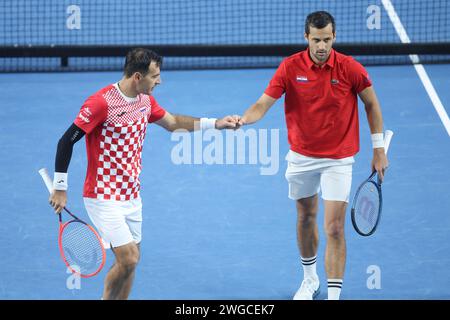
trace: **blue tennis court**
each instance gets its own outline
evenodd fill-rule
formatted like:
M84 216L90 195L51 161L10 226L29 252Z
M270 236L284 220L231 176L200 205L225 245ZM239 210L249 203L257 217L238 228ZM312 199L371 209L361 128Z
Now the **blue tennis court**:
M58 219L48 203L48 193L37 171L44 166L53 173L57 141L74 120L87 97L122 77L123 56L104 51L137 45L170 47L162 69L162 83L153 94L162 107L172 113L202 117L220 117L242 113L261 96L282 58L273 54L273 46L283 48L303 43L303 25L306 14L318 10L329 10L335 16L337 25L337 45L346 44L377 55L352 54L367 67L382 108L385 128L395 132L388 155L390 164L383 187L383 213L378 231L371 237L361 237L353 230L348 209L346 220L347 260L341 299L450 299L450 166L450 127L441 117L407 54L400 55L395 50L409 48L409 43L430 53L417 53L443 105L445 114L450 113L450 3L445 0L421 1L417 0L279 1L245 0L240 1L180 0L80 1L6 1L0 5L0 93L4 98L0 112L0 204L0 299L101 299L105 276L115 257L108 249L106 266L97 277L79 280L67 271L58 249ZM303 272L296 241L296 210L294 201L288 199L288 185L284 176L286 165L284 158L289 149L283 104L281 98L262 120L237 132L220 131L214 137L196 134L174 135L155 125L148 126L143 152L143 170L140 177L144 219L141 257L130 298L162 300L218 299L291 300L302 280ZM68 207L83 219L89 220L83 204L82 192L87 166L85 139L75 145L69 169ZM352 198L358 185L369 175L372 147L364 106L359 103L361 149L353 167ZM324 261L325 241L322 204L320 203L318 269L322 290L318 299L327 299ZM230 134L248 134L254 144L230 144ZM266 51L256 56L246 53L252 46ZM181 164L180 145L187 147ZM204 52L198 56L190 54L199 47ZM225 50L223 57L217 50Z
M171 140L171 134L153 124L149 129L143 153L142 192L144 215L142 255L131 297L135 299L290 299L298 287L302 274L296 243L295 228L296 215L294 203L288 199L284 156L288 149L281 99L254 129L279 129L279 171L274 175L260 175L261 164L187 164L177 165L172 162L171 153L177 142ZM450 261L448 238L450 227L449 171L450 139L412 66L368 67L383 109L385 127L395 132L390 151L390 168L383 188L385 205L379 229L373 237L363 238L354 233L348 215L346 229L348 256L342 299L450 299L448 265ZM2 118L0 163L5 172L1 175L1 261L0 298L6 299L100 299L106 268L95 278L81 280L80 286L66 286L70 277L60 259L57 244L57 219L47 202L48 194L37 172L43 165L53 170L56 142L76 115L84 99L99 88L120 78L120 72L93 73L0 74L1 93L6 98L0 112ZM242 113L261 93L273 73L273 69L255 70L201 71L162 71L163 83L154 93L160 104L172 113L212 116ZM69 171L69 202L71 210L86 218L81 195L86 166L85 143L80 141L75 147ZM361 150L354 165L353 190L368 174L371 155L369 131L362 107L360 111ZM444 105L450 105L449 65L426 65L426 69ZM320 227L321 239L318 256L318 271L322 282L326 280L323 261L324 235ZM381 288L369 289L366 283L378 266ZM107 266L113 262L112 255L108 252ZM319 214L319 227L323 222L323 214ZM326 298L324 290L319 298Z

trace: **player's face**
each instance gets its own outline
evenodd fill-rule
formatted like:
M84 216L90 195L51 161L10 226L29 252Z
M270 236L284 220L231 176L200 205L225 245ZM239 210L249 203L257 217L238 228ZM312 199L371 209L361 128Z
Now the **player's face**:
M310 26L310 33L304 35L306 40L308 41L309 48L311 57L314 62L318 64L322 64L327 61L331 52L332 46L335 39L335 34L332 29L332 25L330 22L325 28L319 29Z
M156 64L155 62L151 62L150 66L149 67L149 71L145 76L141 76L137 84L137 91L142 94L144 94L151 95L154 88L161 83L160 70L160 69Z

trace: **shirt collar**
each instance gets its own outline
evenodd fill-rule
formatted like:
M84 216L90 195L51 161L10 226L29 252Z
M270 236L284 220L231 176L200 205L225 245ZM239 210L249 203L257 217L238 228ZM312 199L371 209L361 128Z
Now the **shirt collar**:
M335 50L333 49L331 49L330 55L325 65L327 65L331 68L335 67L334 66L335 60ZM309 69L312 69L315 64L313 60L311 59L310 55L309 46L306 52L306 64Z
M333 68L334 67L335 59L335 53L334 49L331 49L330 55L329 58L326 63L330 68Z

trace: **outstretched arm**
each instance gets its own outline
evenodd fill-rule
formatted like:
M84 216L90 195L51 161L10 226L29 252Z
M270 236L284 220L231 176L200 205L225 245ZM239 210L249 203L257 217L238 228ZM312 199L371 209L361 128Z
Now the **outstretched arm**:
M257 101L257 102L247 109L243 116L239 121L240 126L247 124L251 124L256 122L262 118L270 108L277 100L273 98L266 94L263 94Z
M165 115L159 120L155 122L155 123L169 131L174 131L178 129L184 129L189 131L193 131L201 129L201 122L205 121L205 122L209 123L212 128L213 124L215 129L235 128L237 124L237 116L227 116L221 119L212 119L202 120L199 118L189 116L181 115L174 115L166 111Z
M54 190L50 196L49 203L55 210L56 213L60 213L66 204L67 200L67 195L66 191L67 187L67 173L72 154L74 144L82 138L85 134L85 132L74 124L72 124L59 140L55 160L55 171Z
M371 133L373 137L377 137L373 135L381 134L380 137L382 137L383 129L383 122L381 109L377 98L374 90L372 86L365 89L358 94L364 104ZM372 166L372 170L376 170L381 180L383 180L385 170L388 165L388 161L385 152L384 147L380 146L374 145L373 152Z

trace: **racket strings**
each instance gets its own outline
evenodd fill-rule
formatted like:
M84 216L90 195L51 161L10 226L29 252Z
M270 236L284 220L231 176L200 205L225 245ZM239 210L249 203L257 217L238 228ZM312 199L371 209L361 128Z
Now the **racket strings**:
M362 232L366 233L370 233L376 226L378 219L380 204L380 197L378 188L371 182L366 182L361 188L359 192L355 207L355 215L356 223L358 227Z
M74 221L66 225L61 236L61 243L64 256L69 266L75 271L83 275L88 275L94 273L99 269L103 262L103 250L99 241L95 233L86 225L80 222Z

